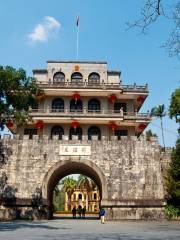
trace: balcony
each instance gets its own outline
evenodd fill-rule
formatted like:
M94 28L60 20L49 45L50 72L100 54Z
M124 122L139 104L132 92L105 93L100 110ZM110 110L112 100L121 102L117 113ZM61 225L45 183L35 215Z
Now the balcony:
M94 84L90 83L89 84L86 80L82 82L72 82L67 80L65 81L60 83L44 82L38 82L38 86L43 89L45 90L48 89L78 89L93 89L112 90L120 90L124 92L133 92L148 93L148 86L147 84L143 86L139 86L135 84L133 85L122 85L120 81L120 83L106 83L103 81L99 83Z
M150 121L151 119L149 112L145 113L131 112L123 112L122 110L116 111L118 110L108 110L104 109L98 110L89 110L85 108L84 108L81 110L74 110L67 108L65 109L32 109L30 112L30 116L33 117L50 117L48 118L55 117L61 117L66 118L64 117L81 118L110 118L113 120L119 119L124 120L143 120Z

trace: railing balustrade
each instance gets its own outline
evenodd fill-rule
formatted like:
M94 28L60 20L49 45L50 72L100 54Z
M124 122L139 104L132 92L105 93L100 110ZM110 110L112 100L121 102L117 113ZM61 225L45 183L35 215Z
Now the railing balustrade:
M147 84L143 86L139 86L135 84L133 85L122 85L121 82L117 83L106 83L103 81L96 83L89 82L85 80L86 81L78 82L72 82L67 80L63 82L50 82L52 81L46 82L37 82L39 86L40 87L45 89L48 88L78 88L85 88L104 89L120 89L124 91L136 91L147 92L148 90L148 86Z
M75 109L66 108L64 109L32 109L30 112L31 115L43 115L56 116L87 116L96 117L100 116L109 117L115 117L134 118L150 118L150 116L149 112L145 113L129 112L124 112L121 110L108 109L94 110L90 110L86 108L74 110Z

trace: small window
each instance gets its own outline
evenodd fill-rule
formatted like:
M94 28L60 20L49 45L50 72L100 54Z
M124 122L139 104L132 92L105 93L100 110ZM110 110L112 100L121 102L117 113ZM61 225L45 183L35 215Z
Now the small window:
M115 136L118 136L118 140L122 139L121 138L121 136L127 136L128 135L128 131L126 130L115 130Z
M34 101L31 105L33 112L38 112L38 103Z
M24 135L29 135L29 139L32 139L33 137L33 135L37 135L37 129L31 128L25 128L24 131Z
M82 140L82 128L81 127L77 127L75 130L73 127L71 127L69 133L69 139L72 140L72 135L77 135L78 136L78 140Z
M76 101L77 100L72 99L70 102L70 111L73 112L82 112L83 104L81 100L80 99Z
M98 140L101 140L101 132L100 128L96 126L93 126L89 128L88 131L88 140L91 140L93 138L91 137L95 135L96 136L98 136Z
M98 199L97 198L97 194L95 192L94 194L94 200Z
M76 72L72 74L71 77L71 83L74 84L81 84L83 80L83 77L81 73L77 72Z
M59 136L59 140L62 140L62 135L64 135L64 129L60 126L54 126L51 130L51 140L53 136L56 135L57 136L58 135Z
M64 84L65 82L65 74L61 72L57 72L56 74L55 72L53 79L53 83L60 84Z
M57 98L53 100L52 103L52 112L64 112L64 100L60 98Z
M91 111L100 112L101 107L100 102L98 99L91 99L90 101L89 99L88 106L88 111L91 112Z
M114 104L114 112L116 113L120 113L120 109L123 108L123 112L126 113L126 103L116 102Z
M91 85L96 85L100 84L100 75L97 73L94 72L90 74L88 78L88 84Z
M78 197L79 200L82 200L82 194L79 194Z

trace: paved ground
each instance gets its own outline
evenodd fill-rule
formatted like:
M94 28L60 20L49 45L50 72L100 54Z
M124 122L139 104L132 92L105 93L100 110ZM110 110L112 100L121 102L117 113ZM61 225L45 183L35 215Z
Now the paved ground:
M101 240L99 239L108 240L142 240L140 239L147 240L180 240L180 222L153 222L131 221L107 222L104 224L100 224L99 220L85 220L55 219L57 220L45 221L38 221L30 222L26 221L4 222L0 222L0 239L7 240L30 240L34 239L39 240L70 240L68 239L77 240Z

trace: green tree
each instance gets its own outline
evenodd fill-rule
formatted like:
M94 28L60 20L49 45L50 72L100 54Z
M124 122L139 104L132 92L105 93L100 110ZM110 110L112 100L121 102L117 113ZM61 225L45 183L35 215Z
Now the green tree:
M180 137L177 141L175 149L173 149L170 166L168 170L167 179L167 190L170 197L168 202L173 205L179 208L180 210ZM180 215L180 212L179 213Z
M94 188L95 190L96 185L93 180L86 176L81 174L81 176L80 174L78 180L77 184L77 188L82 189L86 189L87 193L86 202L86 208L88 211L88 204L90 197L90 193Z
M146 140L149 141L150 139L150 137L156 137L158 136L154 133L149 129L150 130L148 130L145 132L146 136Z
M156 117L160 118L161 126L162 137L164 149L165 147L165 142L164 135L163 122L162 120L163 118L166 114L165 110L165 106L163 103L162 105L158 105L158 106L153 108L151 111L151 115Z
M170 103L169 111L169 115L171 119L174 118L175 118L176 122L180 124L180 87L178 88L172 93ZM180 132L180 127L179 129L179 134Z
M17 124L21 124L26 123L29 119L28 113L29 107L33 105L36 101L34 97L36 93L40 91L40 90L37 85L34 78L28 77L26 76L26 72L22 69L17 70L12 67L8 66L4 67L0 65L0 126L2 130L4 126L8 121L12 120Z
M68 197L68 208L69 212L71 210L70 207L71 197L77 185L77 181L73 178L71 177L67 177L63 179L62 182L64 192L66 192Z

